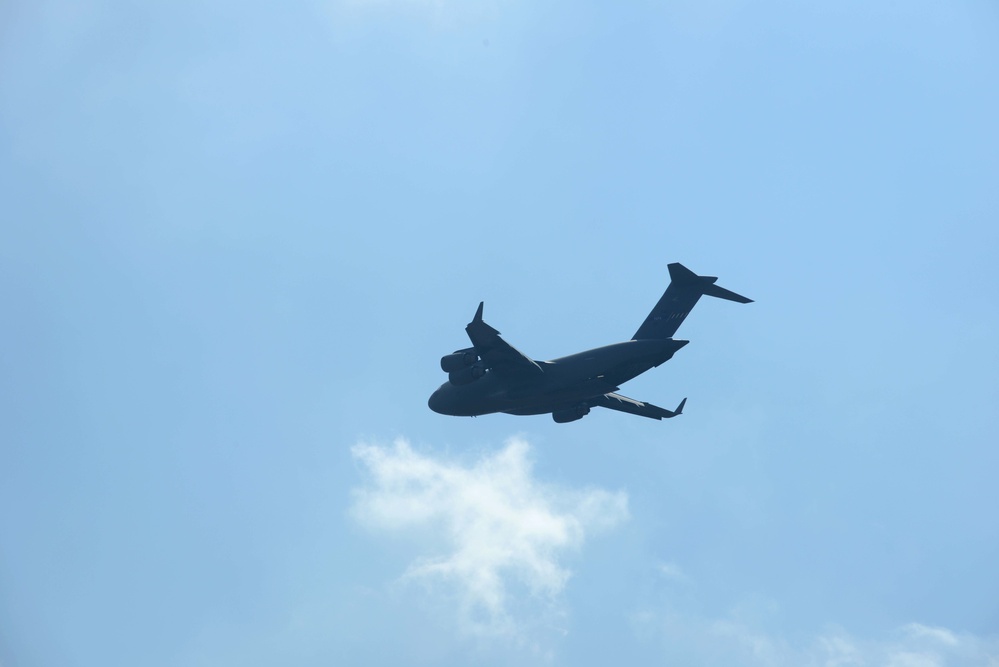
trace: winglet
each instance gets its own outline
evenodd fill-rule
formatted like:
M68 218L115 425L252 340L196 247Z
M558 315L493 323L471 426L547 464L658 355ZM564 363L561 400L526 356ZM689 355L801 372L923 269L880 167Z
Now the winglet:
M662 412L662 418L670 418L681 415L687 399L686 396L680 403L674 412L663 408L659 408Z
M466 330L472 338L473 343L476 347L480 356L482 355L482 350L478 350L478 346L473 335L473 330L479 332L483 335L498 335L499 331L490 326L483 321L483 312L484 302L480 302L472 321L466 326Z

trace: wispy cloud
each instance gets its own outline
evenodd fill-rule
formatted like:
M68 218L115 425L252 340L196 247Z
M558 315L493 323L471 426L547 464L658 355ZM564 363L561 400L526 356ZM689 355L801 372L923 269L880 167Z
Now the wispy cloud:
M889 638L872 640L859 640L841 631L819 637L812 649L812 655L822 659L822 665L875 665L889 667L999 667L999 637L981 637L968 633L961 633L940 627L932 627L916 623L911 623L897 629Z
M646 611L635 614L634 619L641 633L648 638L650 632L662 639L666 657L696 657L695 663L703 665L740 665L751 667L999 667L999 637L983 637L915 623L906 624L883 638L859 638L841 629L833 629L814 635L803 643L793 642L775 633L764 631L741 619L738 611L723 618L710 619L675 613L655 613Z
M671 581L679 583L689 583L690 579L677 564L670 562L663 562L659 564L658 569L659 573L665 578Z
M960 643L958 639L953 632L944 628L926 626L918 623L910 623L902 630L910 637L917 639L925 639L931 642L949 646L955 646Z
M429 536L434 552L420 555L403 575L403 579L424 581L457 597L464 628L477 633L509 634L519 626L511 611L515 597L546 605L554 604L571 576L561 559L563 555L579 549L588 534L611 527L628 517L627 495L596 489L575 490L544 484L534 479L528 441L512 437L501 450L468 465L414 450L406 440L398 439L390 448L361 442L351 449L355 458L365 466L371 477L369 485L354 490L353 517L365 526L390 531L420 531L423 538Z

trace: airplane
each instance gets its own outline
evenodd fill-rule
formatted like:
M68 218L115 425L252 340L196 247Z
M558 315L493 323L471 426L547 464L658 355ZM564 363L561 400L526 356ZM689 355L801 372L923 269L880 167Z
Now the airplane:
M671 281L662 297L630 340L601 347L547 361L536 361L526 356L501 338L500 333L482 320L483 301L466 329L472 346L441 357L440 367L450 378L429 397L428 407L439 414L455 416L477 416L499 412L515 415L534 415L550 413L556 423L574 422L589 414L591 408L601 407L659 420L682 414L686 398L673 411L617 394L619 385L667 361L689 341L672 339L674 334L701 296L706 295L746 304L752 300L714 284L718 278L697 275L678 262L667 265Z

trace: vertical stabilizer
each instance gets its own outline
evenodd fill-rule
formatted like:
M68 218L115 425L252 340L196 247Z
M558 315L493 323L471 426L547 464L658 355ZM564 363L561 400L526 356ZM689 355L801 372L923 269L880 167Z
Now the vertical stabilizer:
M679 263L672 263L668 265L671 281L667 289L634 336L633 340L671 338L702 295L706 295L742 303L751 303L752 300L716 285L717 277L699 276Z

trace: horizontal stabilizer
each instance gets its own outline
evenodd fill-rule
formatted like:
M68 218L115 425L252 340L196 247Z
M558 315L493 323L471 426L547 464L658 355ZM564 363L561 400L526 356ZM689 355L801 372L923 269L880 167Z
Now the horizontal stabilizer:
M670 263L668 267L671 279L671 285L675 284L680 287L698 291L703 294L742 303L751 303L752 300L716 285L718 278L711 276L699 276L679 263Z
M705 285L702 292L706 295L724 299L740 303L752 303L753 300L716 285Z

